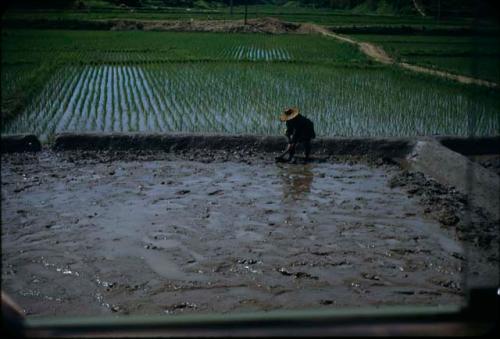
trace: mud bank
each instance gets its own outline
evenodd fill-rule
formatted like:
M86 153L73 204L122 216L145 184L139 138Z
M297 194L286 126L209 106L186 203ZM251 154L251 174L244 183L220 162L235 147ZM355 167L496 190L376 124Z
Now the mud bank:
M415 177L394 164L353 155L318 158L310 164L275 164L270 154L249 150L200 150L178 149L174 151L50 151L2 155L2 287L31 315L162 314L197 312L240 312L244 311L405 304L462 304L464 292L464 266L471 252L465 249L456 232L462 224L460 196L423 177ZM475 249L469 275L486 284L498 280L498 253L494 239L476 244L465 238ZM455 206L459 220L440 219L437 207ZM473 222L481 222L479 215L473 217Z
M53 146L54 150L160 150L168 152L175 151L203 149L232 151L244 149L255 152L281 152L286 144L286 138L279 136L232 135L222 134L186 134L180 133L158 134L123 133L85 133L79 134L70 133L56 135ZM312 142L316 154L325 156L332 155L362 155L374 158L381 157L403 157L414 147L414 140L406 138L318 138Z
M2 153L32 152L37 152L41 150L41 144L38 138L34 135L2 135L1 140L0 148Z
M295 23L283 21L272 17L266 17L264 18L248 19L246 24L244 20L140 20L132 19L126 20L122 19L100 20L76 20L66 19L62 20L40 19L6 19L4 23L4 27L15 28L24 28L28 27L35 28L76 29L126 31L132 30L159 31L200 32L251 33L285 34L283 33L313 33L317 32L317 25L306 23Z
M444 146L451 150L466 156L471 155L498 155L500 152L500 136L492 137L458 137L442 136L440 137L436 137L436 140L440 142Z

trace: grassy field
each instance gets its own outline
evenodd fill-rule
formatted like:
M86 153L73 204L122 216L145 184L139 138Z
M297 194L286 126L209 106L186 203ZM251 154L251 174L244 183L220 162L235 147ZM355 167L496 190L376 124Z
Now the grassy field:
M500 81L500 37L470 36L421 36L417 35L413 36L404 35L369 35L351 35L358 40L372 42L381 46L392 56L401 61L408 62L414 64L432 67L458 74L462 74L499 83Z
M170 131L281 134L283 128L276 119L278 113L287 106L296 105L315 121L319 136L386 136L443 134L466 135L471 132L480 135L499 135L500 99L496 91L455 84L428 76L421 76L374 64L351 45L320 36L206 33L67 31L3 30L2 35L2 108L5 99L16 98L19 93L26 95L23 108L17 116L3 125L2 133L35 133L47 141L54 132L73 131ZM468 124L473 116L474 127Z

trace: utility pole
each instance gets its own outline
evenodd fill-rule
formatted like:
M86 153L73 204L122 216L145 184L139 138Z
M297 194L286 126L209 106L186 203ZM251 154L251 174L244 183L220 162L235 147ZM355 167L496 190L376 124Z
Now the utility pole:
M245 0L245 6L244 21L244 25L247 25L247 4L248 0Z

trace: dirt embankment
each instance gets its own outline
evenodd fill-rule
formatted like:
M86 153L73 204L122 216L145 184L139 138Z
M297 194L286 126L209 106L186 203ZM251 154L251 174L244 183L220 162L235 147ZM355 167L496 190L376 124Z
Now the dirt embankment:
M307 26L304 32L302 32L304 25L290 22L285 22L275 18L267 17L265 18L249 19L245 25L244 20L208 20L204 21L196 20L189 20L157 21L145 20L141 21L137 20L111 20L112 25L111 30L133 30L135 29L149 31L179 31L188 32L192 31L197 32L257 33L281 34L286 33L307 33Z

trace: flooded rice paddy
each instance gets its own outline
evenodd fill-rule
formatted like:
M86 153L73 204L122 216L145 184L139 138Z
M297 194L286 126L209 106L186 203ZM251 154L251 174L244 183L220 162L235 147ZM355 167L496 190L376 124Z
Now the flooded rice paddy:
M449 135L498 135L500 113L495 95L480 100L464 88L458 86L451 88L384 69L355 69L285 63L261 63L258 68L250 63L199 63L149 63L133 65L107 64L62 67L57 71L39 96L35 98L17 118L3 126L2 133L34 133L46 141L56 133L89 131L190 132L244 133L274 135L281 134L283 127L276 118L285 107L297 106L314 121L318 136L406 136L442 134ZM226 53L258 59L288 58L284 51L266 50L240 46Z
M463 252L461 245L426 214L416 200L397 187L389 188L389 179L401 170L390 165L376 167L363 163L314 163L302 165L278 164L256 159L253 164L231 161L205 163L178 158L166 160L115 160L103 162L83 161L48 151L32 156L2 156L2 288L20 304L28 315L39 316L65 315L198 313L410 304L415 305L457 304L463 302L462 278Z
M258 46L236 46L238 47L229 48L225 50L221 53L220 57L224 59L242 60L259 61L279 61L292 60L292 56L289 51L283 48L262 48Z

